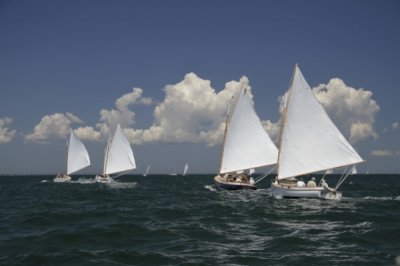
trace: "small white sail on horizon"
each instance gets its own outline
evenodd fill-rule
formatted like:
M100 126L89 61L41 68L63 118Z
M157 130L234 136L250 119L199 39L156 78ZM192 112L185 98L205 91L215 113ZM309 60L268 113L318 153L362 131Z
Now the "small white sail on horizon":
M147 176L150 170L150 165L148 165L144 174L143 175L143 176Z
M85 146L75 134L71 128L70 132L70 136L68 144L67 159L67 175L58 175L54 178L54 182L62 182L71 181L70 175L90 165L91 164L89 155L87 150Z
M188 164L186 163L184 167L184 169L182 175L185 176L187 174L188 170Z
M172 176L176 176L177 174L175 168L173 168L173 170L171 174L169 175Z
M105 178L104 182L110 183L111 179L108 175L127 172L136 168L136 164L131 145L130 144L122 130L119 123L112 138L108 143L106 148L104 161L103 176L96 176L96 181L101 182L100 178Z

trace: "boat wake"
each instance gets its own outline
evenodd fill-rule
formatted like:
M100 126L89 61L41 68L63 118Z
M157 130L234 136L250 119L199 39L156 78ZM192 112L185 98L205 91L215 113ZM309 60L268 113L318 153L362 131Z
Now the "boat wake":
M79 178L79 179L75 181L71 181L71 183L86 184L92 184L96 183L95 179L91 178Z
M214 192L218 191L217 190L214 185L205 185L204 188L210 191Z
M104 184L106 185L112 189L129 189L137 187L137 182L122 182L112 181L114 182L106 183Z
M395 200L400 201L400 196L390 196L382 197L378 197L366 196L368 197L364 197L363 199L370 200L383 200L381 201L388 200Z

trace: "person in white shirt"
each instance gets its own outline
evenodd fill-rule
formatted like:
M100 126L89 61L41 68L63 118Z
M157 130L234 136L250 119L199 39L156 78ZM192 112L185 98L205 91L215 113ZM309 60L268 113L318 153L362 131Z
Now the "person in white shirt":
M305 187L305 184L303 180L301 179L300 178L297 182L297 187Z

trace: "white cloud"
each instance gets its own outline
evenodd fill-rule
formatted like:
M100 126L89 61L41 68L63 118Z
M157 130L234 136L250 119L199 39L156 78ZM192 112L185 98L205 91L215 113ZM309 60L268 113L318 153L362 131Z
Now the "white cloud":
M132 91L123 95L115 101L115 109L101 109L99 121L95 126L78 127L75 131L81 139L96 141L106 138L109 134L110 129L114 129L119 122L131 143L136 144L161 141L168 142L181 142L204 143L209 146L217 145L222 141L228 104L243 86L251 91L248 78L243 76L239 81L228 81L222 91L217 92L212 86L210 81L202 79L193 73L187 73L182 81L172 85L166 85L164 89L165 97L161 102L156 105L153 114L154 120L151 126L143 129L135 128L135 113L132 108L138 104L149 105L153 103L151 98L142 97L143 89L133 87ZM326 85L322 84L312 89L316 96L324 106L329 115L345 136L353 143L371 137L376 139L377 135L373 128L376 114L379 110L379 106L372 98L372 92L348 87L341 79L333 78ZM71 113L65 115L59 114L44 117L40 123L35 127L34 133L27 135L25 139L40 142L44 142L51 137L65 137L71 124L83 122ZM274 141L278 143L280 128L280 119L275 123L268 120L262 122L264 127ZM279 98L281 113L283 109L284 95ZM393 123L393 127L398 127L398 124Z
M25 135L25 140L34 142L39 143L47 143L50 139L55 138L65 138L69 133L72 124L79 124L84 123L80 119L71 113L61 114L63 113L57 113L45 116L41 119L40 123L35 126L33 133Z
M133 88L131 92L125 94L116 100L115 104L116 108L111 110L103 109L100 112L100 118L95 127L82 127L74 130L81 139L96 141L107 137L112 129L116 128L117 124L119 123L126 133L131 142L132 143L137 144L142 142L140 137L143 130L136 131L132 128L135 123L135 112L130 108L137 104L149 105L152 104L152 98L142 97L143 91L141 88Z
M4 118L0 118L0 144L4 143L8 143L12 141L14 138L16 134L16 130L15 129L11 130L6 126L12 123L12 119L8 117L2 117Z
M370 154L371 156L376 157L387 157L397 155L399 154L399 151L395 151L395 152L387 150L373 150Z
M394 122L392 125L392 129L395 130L400 128L400 123L398 122Z
M324 108L332 120L342 133L352 144L368 138L377 138L378 136L373 127L376 115L380 109L376 102L372 98L372 92L361 89L355 89L346 85L340 78L333 78L326 84L321 84L313 89L314 94L324 107ZM263 121L264 127L276 143L279 139L280 121L274 123L270 121ZM284 104L285 94L279 97L280 107L280 113L282 113Z
M247 78L243 77L239 81L231 81L226 84L224 89L218 93L212 88L210 80L203 80L193 73L188 73L181 82L173 85L167 85L164 90L165 92L165 99L157 105L154 111L154 120L153 124L150 128L142 130L126 130L129 139L134 143L139 143L156 141L175 142L182 142L205 143L210 146L215 145L221 142L224 129L227 104L238 91L242 85L246 88L250 89Z
M323 104L325 109L344 135L349 138L350 142L354 143L371 137L375 138L379 137L373 128L373 125L375 121L375 117L380 109L375 100L372 99L373 94L371 91L367 91L361 88L357 89L347 86L340 78L332 78L327 85L321 84L315 88L312 89L319 101Z
M84 140L99 141L101 138L101 133L93 129L93 127L86 126L84 127L80 127L74 130L75 134L81 139Z

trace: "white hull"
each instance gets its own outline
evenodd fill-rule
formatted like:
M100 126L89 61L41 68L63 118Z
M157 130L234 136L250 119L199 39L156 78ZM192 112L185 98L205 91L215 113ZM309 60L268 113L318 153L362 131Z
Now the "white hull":
M103 177L105 176L96 175L95 180L96 182L101 183L110 183L114 181L110 176L107 176Z
M59 183L65 182L69 182L71 181L71 177L66 175L61 175L63 176L56 176L53 180L53 182L61 182Z
M337 191L336 192L332 192L328 190L323 187L301 187L284 185L280 184L275 181L271 185L271 192L273 197L277 199L288 198L316 198L336 200L340 200L342 196L342 193Z

